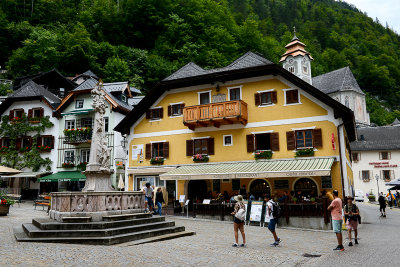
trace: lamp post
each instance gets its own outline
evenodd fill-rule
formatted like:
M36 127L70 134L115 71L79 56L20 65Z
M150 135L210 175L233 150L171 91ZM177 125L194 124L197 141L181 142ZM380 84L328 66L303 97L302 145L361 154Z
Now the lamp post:
M379 194L379 182L378 184L379 179L379 175L377 173L375 177L376 178L378 190L378 192L377 196L379 196L380 192Z

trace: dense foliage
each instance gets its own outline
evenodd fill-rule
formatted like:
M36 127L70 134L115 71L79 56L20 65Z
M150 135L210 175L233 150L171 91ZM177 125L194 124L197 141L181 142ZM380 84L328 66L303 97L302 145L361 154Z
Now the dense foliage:
M206 68L222 67L249 50L258 52L276 63L292 36L292 26L296 26L299 37L314 57L313 76L349 65L363 89L385 101L390 108L384 118L378 114L371 117L379 124L388 122L386 117L395 117L391 110L400 109L400 95L400 39L398 35L345 2L328 0L145 0L2 0L0 6L0 65L6 64L10 78L56 68L66 75L74 75L90 69L107 81L127 80L146 91L158 81L189 61L193 61ZM375 104L369 107L371 113L375 113Z

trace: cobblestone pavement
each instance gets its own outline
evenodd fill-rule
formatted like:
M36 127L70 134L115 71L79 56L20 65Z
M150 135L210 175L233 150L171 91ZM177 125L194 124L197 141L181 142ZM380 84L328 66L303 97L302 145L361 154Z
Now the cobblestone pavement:
M267 229L256 226L245 226L246 236L248 246L244 248L232 248L233 238L232 223L213 221L202 221L169 216L167 220L175 220L177 225L184 225L188 231L195 231L196 235L182 238L133 246L123 244L112 246L104 246L40 243L17 243L14 237L12 227L30 222L32 218L47 217L42 208L34 209L31 203L23 203L19 208L17 204L12 207L8 216L0 217L0 266L113 266L139 266L143 265L160 266L238 266L242 265L251 266L309 266L313 264L318 265L322 262L329 262L336 257L337 252L333 252L332 248L336 245L333 233L321 231L308 231L284 229L277 229L277 233L283 241L281 246L275 248L268 246L273 240ZM304 253L321 255L321 258L308 258L303 256ZM362 234L360 246L354 250L362 248L367 238ZM347 256L350 249L342 253ZM388 226L393 230L393 226Z

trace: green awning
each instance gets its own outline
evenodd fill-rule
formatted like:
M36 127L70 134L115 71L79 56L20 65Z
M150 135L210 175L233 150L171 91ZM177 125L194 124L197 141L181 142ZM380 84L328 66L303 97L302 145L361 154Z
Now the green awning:
M84 181L86 180L86 176L80 172L76 171L69 171L71 172L66 171L64 172L59 172L46 176L39 178L38 181L43 182L55 182L74 181Z
M87 114L92 111L94 110L92 109L81 109L77 110L74 110L69 112L61 113L61 116L72 115Z
M244 162L210 163L199 163L191 165L187 165L181 166L164 174L159 175L161 180L181 180L204 179L224 179L247 178L291 177L306 176L326 176L330 175L332 165L334 161L334 158L298 158L294 159L263 160Z

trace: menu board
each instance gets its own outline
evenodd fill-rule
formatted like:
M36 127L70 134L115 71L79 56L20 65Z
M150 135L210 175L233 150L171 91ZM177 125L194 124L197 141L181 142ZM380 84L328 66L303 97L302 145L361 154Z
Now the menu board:
M240 179L232 179L232 190L235 191L240 190Z
M253 201L251 205L250 216L250 221L260 222L261 220L262 211L263 207L263 202L261 201Z
M288 189L289 187L289 180L274 180L274 189Z
M216 192L220 192L220 181L219 179L215 179L214 181L213 179L213 191Z
M322 188L325 189L331 189L332 187L332 181L331 176L322 176L321 179Z

